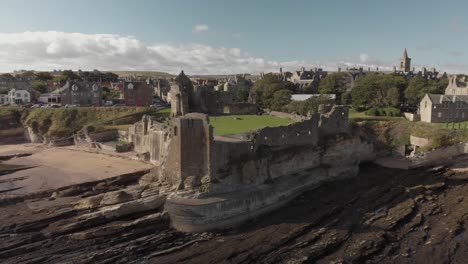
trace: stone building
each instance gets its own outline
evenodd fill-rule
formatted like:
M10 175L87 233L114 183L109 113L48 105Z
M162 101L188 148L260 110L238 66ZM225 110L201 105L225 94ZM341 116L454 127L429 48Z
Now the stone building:
M135 81L131 82L123 82L123 90L122 94L123 96L124 104L128 106L150 106L153 102L153 95L154 91L147 81Z
M445 91L445 95L430 94L426 94L419 104L419 112L422 122L434 123L455 122L465 121L468 120L468 86L463 79L459 81L456 75L452 75L449 79L449 83Z
M464 76L461 80L457 80L457 76L456 75L452 75L451 77L450 75L448 86L447 86L445 91L445 95L468 95L468 85L466 82Z
M156 80L152 80L154 88L154 94L161 99L166 102L168 102L170 101L169 94L171 86L170 82L168 80L164 79L158 79Z
M171 100L170 98L171 106L171 116L176 117L184 115L193 111L193 103L194 87L192 81L187 77L183 71L181 72L175 79L171 87L170 94Z
M66 105L93 106L102 106L102 88L99 83L95 82L77 81L68 81L63 87L56 91L53 91L60 93L61 103L62 105Z
M434 123L459 122L468 120L468 95L448 95L426 94L420 102L419 111L421 118L421 122Z
M411 70L411 58L409 58L407 52L406 48L405 47L403 54L403 55L400 61L400 71L405 72L410 72Z
M308 71L307 71L303 66L300 71L295 71L289 76L286 79L291 82L295 84L297 88L297 91L303 91L307 88L309 88L309 92L318 93L318 87L321 79L327 75L329 73L326 71L324 71L320 68L315 68Z

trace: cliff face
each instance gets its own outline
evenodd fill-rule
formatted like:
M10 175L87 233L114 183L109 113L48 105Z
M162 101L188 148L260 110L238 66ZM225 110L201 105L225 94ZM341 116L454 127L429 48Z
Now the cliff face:
M194 196L193 189L171 194L167 200L165 208L169 213L172 226L179 230L190 232L202 232L215 229L222 229L232 227L271 211L284 205L304 192L317 187L324 182L353 177L358 174L361 157L367 157L371 155L373 150L372 144L361 141L359 137L346 136L342 135L322 141L318 146L299 146L280 149L265 149L250 155L245 155L226 161L226 165L216 181L203 185Z
M22 112L18 110L10 109L0 109L0 144L15 143L20 142L24 140L23 136L25 131L22 125L21 120Z

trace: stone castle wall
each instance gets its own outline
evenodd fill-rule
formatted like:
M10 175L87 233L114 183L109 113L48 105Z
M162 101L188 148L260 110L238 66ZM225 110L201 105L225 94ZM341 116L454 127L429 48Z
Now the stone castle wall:
M129 130L128 135L134 142L136 150L149 152L152 160L159 159L160 169L159 180L170 184L179 190L169 196L166 205L174 227L184 231L203 231L219 228L228 227L274 209L292 199L306 190L324 181L354 176L358 173L360 157L366 157L373 151L372 144L361 141L360 137L351 133L348 124L347 107L335 106L329 112L322 114L313 114L309 119L286 126L271 128L267 127L254 132L247 133L240 137L213 137L213 130L206 115L193 113L172 119L172 127L169 129L151 124L150 120L144 119Z

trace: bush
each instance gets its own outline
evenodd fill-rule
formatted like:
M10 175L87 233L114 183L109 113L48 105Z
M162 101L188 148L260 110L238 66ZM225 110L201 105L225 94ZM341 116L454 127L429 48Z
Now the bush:
M384 115L391 117L394 117L401 116L401 112L398 108L390 107L386 107L388 108L384 108L381 110L381 114Z
M380 116L380 112L378 108L372 108L366 111L366 115L373 116Z
M389 107L385 108L370 108L370 109L366 111L366 115L373 116L379 116L396 117L401 116L401 111L397 108L392 107Z

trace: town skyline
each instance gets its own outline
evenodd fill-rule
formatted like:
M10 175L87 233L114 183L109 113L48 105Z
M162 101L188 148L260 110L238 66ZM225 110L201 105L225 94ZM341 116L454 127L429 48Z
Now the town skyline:
M421 3L398 1L390 3L374 3L370 1L360 1L356 3L311 3L307 1L294 1L290 4L257 2L199 1L195 2L177 1L164 2L139 0L131 3L123 1L81 1L70 13L67 2L51 0L38 2L25 0L20 1L0 0L5 11L0 20L0 73L21 69L48 71L55 69L92 70L142 70L161 71L176 74L182 69L191 74L219 74L252 73L276 71L280 68L291 71L304 67L309 68L318 67L330 71L348 67L379 68L383 70L391 70L393 66L397 66L403 49L407 48L416 69L433 67L448 73L467 73L468 69L467 58L463 45L468 39L468 20L464 12L467 2L454 1L442 6L436 1L425 1Z

